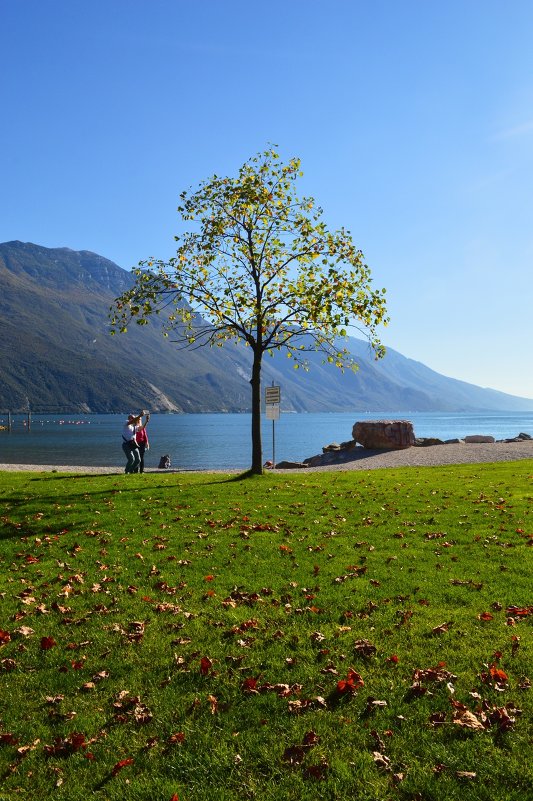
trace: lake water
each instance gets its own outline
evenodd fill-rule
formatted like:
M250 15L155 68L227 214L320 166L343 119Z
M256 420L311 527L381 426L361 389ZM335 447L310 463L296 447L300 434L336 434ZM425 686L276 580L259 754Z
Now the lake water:
M392 412L388 414L355 413L312 413L306 414L282 413L278 422L263 421L263 456L265 461L273 456L273 426L276 461L285 460L299 461L321 452L323 445L350 440L354 422L370 419L404 419L412 421L416 436L449 439L474 434L492 435L497 439L513 438L521 432L533 435L533 412L476 414ZM24 415L14 415L12 432L0 431L0 463L121 466L125 461L121 446L121 431L126 416L116 415L32 415L30 432ZM205 469L247 469L251 462L251 418L249 414L202 414L181 415L153 414L148 429L151 447L146 459L146 467L157 467L161 455L170 454L173 468L186 470ZM0 417L0 425L7 425L7 418Z

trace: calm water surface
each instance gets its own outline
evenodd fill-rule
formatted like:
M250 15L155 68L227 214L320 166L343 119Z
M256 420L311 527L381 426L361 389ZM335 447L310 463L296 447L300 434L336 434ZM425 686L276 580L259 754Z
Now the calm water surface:
M271 459L273 454L273 425L276 462L283 459L298 461L321 452L322 447L330 443L351 440L353 423L367 419L407 419L413 422L415 435L421 437L433 436L448 439L474 434L492 435L497 439L511 438L522 432L533 435L533 412L476 414L391 412L386 413L347 413L281 414L280 420L274 423L263 420L263 460ZM121 432L125 415L34 415L28 432L25 416L17 415L11 432L0 431L0 463L121 466L125 461L121 447ZM251 464L251 417L247 414L228 414L176 415L153 414L148 429L151 447L146 460L147 467L157 467L161 455L169 453L174 467L186 470L203 469L246 469ZM0 415L0 425L8 424Z

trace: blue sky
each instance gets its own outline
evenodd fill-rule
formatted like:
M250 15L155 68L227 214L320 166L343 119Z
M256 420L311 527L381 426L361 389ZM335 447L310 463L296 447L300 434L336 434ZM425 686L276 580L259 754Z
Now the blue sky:
M23 240L46 246L91 250L128 269L147 257L169 258L180 223L176 210L179 193L216 173L232 175L251 156L275 142L283 159L298 155L302 161L301 193L315 197L330 228L347 227L372 269L375 285L387 287L390 324L381 334L385 344L443 374L518 395L533 397L533 224L533 2L525 0L270 0L0 0L0 152L2 156L0 202L0 241Z

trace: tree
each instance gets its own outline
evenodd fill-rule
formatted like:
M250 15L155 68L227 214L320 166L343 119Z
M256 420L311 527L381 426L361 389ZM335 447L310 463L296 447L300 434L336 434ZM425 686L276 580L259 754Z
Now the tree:
M213 176L194 191L182 193L178 210L183 220L194 223L198 229L176 238L177 254L167 262L153 259L141 262L134 271L136 284L117 299L111 310L112 330L126 331L131 319L143 326L151 315L165 310L165 335L172 331L181 347L220 346L231 339L242 342L251 349L252 427L252 473L262 473L261 414L261 370L263 354L281 350L299 366L306 366L305 353L317 349L336 367L358 369L346 349L339 344L351 325L364 331L378 359L385 352L376 335L376 326L387 323L384 290L372 290L369 269L347 230L329 231L322 219L322 211L311 198L297 198L294 182L302 175L297 157L284 164L272 148L246 161L235 178Z

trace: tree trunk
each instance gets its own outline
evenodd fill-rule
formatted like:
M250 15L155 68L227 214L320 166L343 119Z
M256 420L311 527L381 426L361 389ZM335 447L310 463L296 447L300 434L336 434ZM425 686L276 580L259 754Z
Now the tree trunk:
M254 352L254 356L252 370L252 377L250 382L252 387L252 428L251 432L252 438L252 458L251 473L256 474L262 474L263 470L262 457L261 413L261 365L262 353Z

